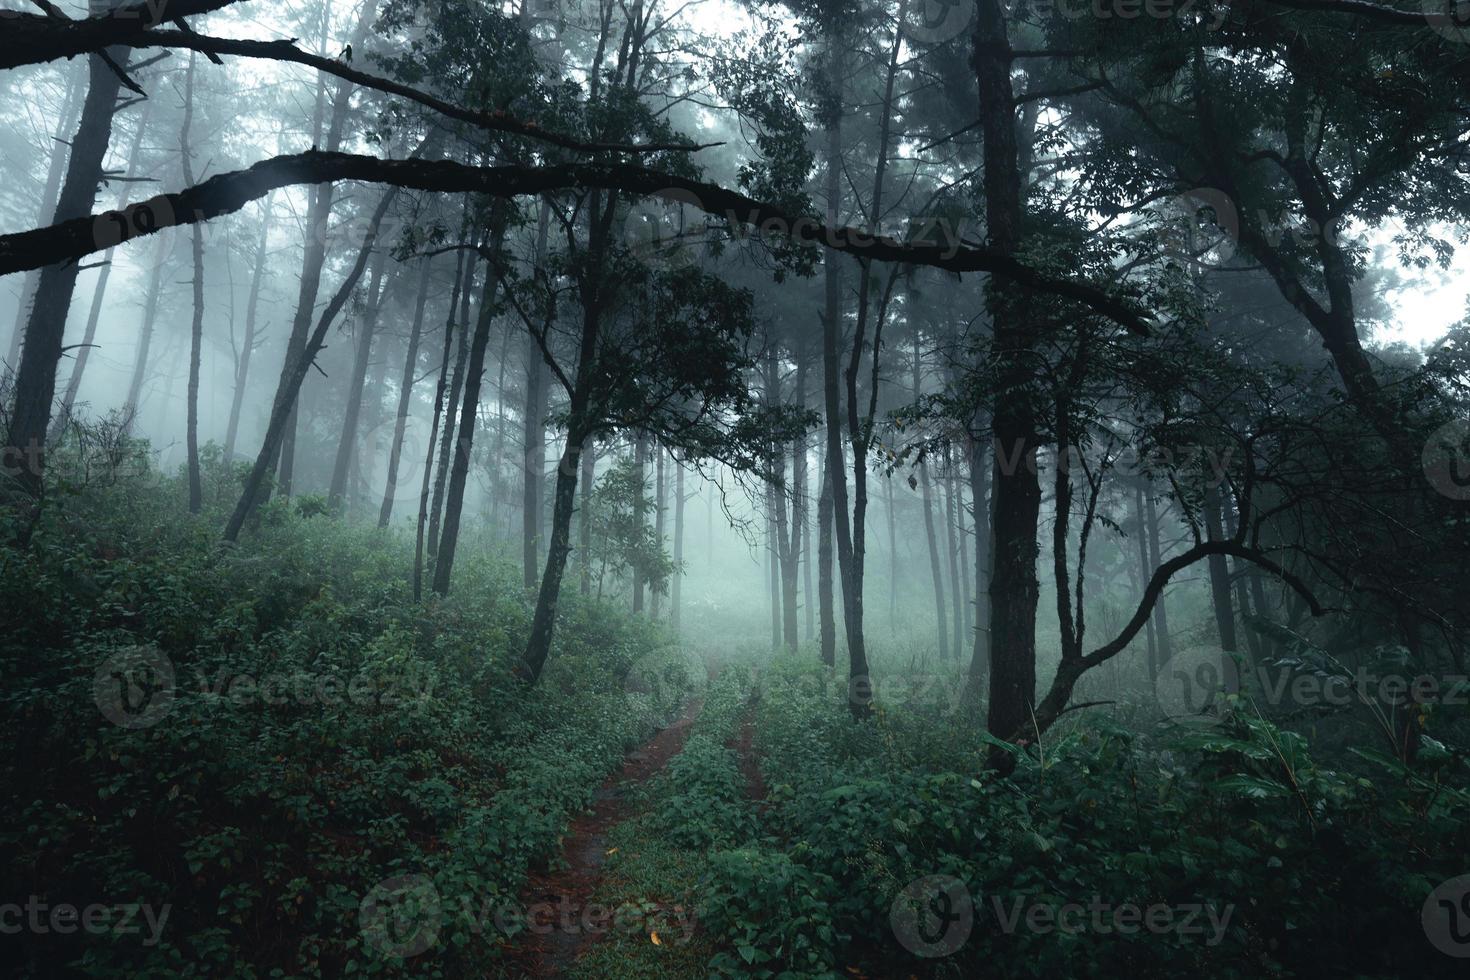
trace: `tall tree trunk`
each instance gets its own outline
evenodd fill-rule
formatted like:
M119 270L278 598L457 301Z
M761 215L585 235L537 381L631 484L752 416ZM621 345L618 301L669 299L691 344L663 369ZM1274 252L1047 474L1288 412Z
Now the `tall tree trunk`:
M818 534L818 595L819 617L819 648L822 662L829 667L835 666L835 651L836 647L833 584L833 543L832 532L834 504L831 471L824 454L817 516Z
M455 444L456 428L456 412L461 399L470 345L469 322L470 297L473 288L476 260L473 254L466 270L464 283L461 290L460 320L462 327L448 399L444 407L445 412L434 478L432 498L428 518L428 536L427 551L431 582L441 540L441 528L444 499L447 487L452 448ZM487 288L492 271L487 269Z
M168 232L158 235L159 240L154 251L153 267L145 294L143 313L139 329L139 338L132 375L123 410L124 424L130 428L134 422L141 402L142 390L151 361L150 352L161 298L163 270L174 242Z
M535 588L540 565L545 469L545 418L549 401L550 375L540 344L531 332L531 324L527 324L525 356L526 362L525 405L523 415L523 498L522 529L523 585L528 590ZM544 265L549 230L550 206L543 200L538 219L534 266L539 269ZM548 329L555 319L555 295L553 291L546 323Z
M366 385L359 429L375 435L385 421L383 394L389 365L397 356L396 344L400 339L395 333L375 331L379 339L378 356ZM365 439L360 437L355 440L349 468L349 487L346 497L346 513L351 514L362 509L370 488L370 478L375 469L379 442L376 438ZM393 292L395 279L390 279L387 290ZM377 316L381 324L382 314L381 304Z
M954 628L954 657L958 660L964 648L964 638L970 634L970 563L964 559L964 495L956 477L953 454L945 447L944 456L944 490L945 510L950 518L950 579L954 584Z
M684 573L683 566L684 543L685 479L684 467L676 457L673 461L675 476L674 498L675 502L674 525L674 560L675 570L671 586L671 617L673 629L678 632L681 622L681 584Z
M1137 522L1138 580L1140 596L1146 588L1156 565L1150 563L1148 546L1149 538L1146 509L1143 500L1143 486L1141 482L1135 486L1134 509ZM1146 656L1151 690L1156 687L1159 667L1157 638L1154 618L1150 617L1146 624Z
M297 303L288 340L283 375L284 382L286 367L304 347L315 307L328 248L329 224L337 190L332 182L313 186L310 190L305 249ZM343 79L338 82L333 98L324 141L322 135L326 83L324 75L319 83L313 126L315 143L328 152L335 152L341 148L353 85ZM279 490L285 497L291 494L293 482L298 400L293 398L291 412L286 422L279 450ZM374 20L379 0L364 0L349 45L361 52ZM324 16L321 38L322 55L326 55L329 16Z
M889 607L888 618L891 632L896 631L896 605L898 574L898 563L895 508L895 491L891 472L885 479L886 490L885 509L886 513L890 556L889 595Z
M918 467L919 471L926 533L930 562L936 617L936 629L939 658L942 662L950 659L950 653L944 582L934 521L931 497L931 483L927 461L921 459Z
M863 635L861 581L857 574L851 518L849 511L842 432L844 415L839 392L840 374L838 360L841 308L836 255L825 255L825 312L823 318L823 386L826 423L826 464L839 574L843 598L844 623L848 644L850 678L868 678ZM841 143L839 118L835 117L829 126L826 165L828 225L837 226L836 214L840 198ZM850 699L850 707L856 717L865 717L869 709L864 699ZM835 51L830 54L834 61L833 72L836 76Z
M343 510L350 469L356 446L359 424L381 301L387 256L387 249L379 249L372 258L366 306L359 328L351 376L348 380L347 401L344 411L342 428L334 461L328 494L328 507L335 512Z
M1037 563L1041 489L1034 463L1037 446L1039 409L1034 389L1034 325L1029 321L1025 292L1013 282L997 275L987 283L987 302L993 321L993 356L997 385L992 417L998 449L993 478L994 507L990 686L988 730L999 739L1013 739L1029 727L1035 700L1036 670L1035 630L1039 592ZM977 0L977 27L971 54L978 85L982 137L984 142L983 181L989 246L1000 255L1015 255L1022 241L1022 190L1012 76L1013 58L1002 0ZM1008 754L997 749L991 753L991 764L1004 769L1014 762Z
M1221 648L1228 653L1238 650L1229 579L1229 571L1226 556L1215 554L1208 557L1207 564L1214 614ZM1220 499L1218 487L1213 485L1206 490L1204 498L1204 512L1207 539L1215 541L1224 540ZM1232 665L1222 664L1227 669Z
M802 584L804 611L804 637L808 642L816 638L816 609L817 605L816 592L813 586L813 575L814 555L811 538L810 492L809 479L805 479L806 491L804 495L803 518L800 530L803 580ZM804 472L808 464L808 442L804 436L798 444L797 451L801 457Z
M38 212L37 225L42 227L55 216L62 177L67 168L70 144L67 137L74 132L85 100L83 94L85 81L90 75L69 66L67 88L60 115L61 120L52 141L46 180ZM32 270L25 274L9 345L6 366L13 368L17 366L28 319L43 270Z
M655 487L654 510L655 537L661 553L664 546L666 535L665 531L666 519L666 459L667 453L661 445L654 443L653 450L655 457ZM656 620L660 618L661 592L658 586L664 583L652 583L650 599L651 617Z
M647 525L647 495L646 491L648 444L647 434L639 432L634 441L634 465L636 474L635 500L633 509L635 525L641 535ZM633 572L632 587L632 610L634 614L640 614L644 607L645 578L642 569L635 565Z
M591 593L591 525L589 519L591 512L591 496L595 481L596 452L594 443L590 438L582 448L579 464L581 468L581 510L582 518L579 524L579 544L582 554L580 563L581 575L581 594L588 597Z
M457 546L465 491L471 459L474 432L484 370L485 355L494 311L496 290L501 274L501 255L508 216L504 202L497 202L491 220L490 251L491 259L488 263L479 316L473 338L465 377L463 401L446 499L441 540L434 567L433 590L441 595L447 595Z
M978 424L982 418L977 412L968 444L969 476L971 491L972 520L974 528L975 622L971 659L967 680L967 700L978 705L988 682L990 663L990 604L992 512L992 503L990 489L992 467L988 451L990 444L988 428Z
M952 610L953 631L951 648L958 660L966 631L964 611L967 602L968 586L961 583L959 549L956 539L957 513L958 509L955 502L955 483L952 462L947 447L945 451L943 485L945 502L946 536L951 593L953 597Z
M111 275L116 248L108 248L104 254L94 289L92 302L88 318L57 416L57 424L63 424L70 418L93 346ZM146 100L143 106L128 153L126 178L134 178L141 156L141 143L151 115L153 100ZM134 184L130 180L125 183L118 205L119 211L128 205ZM55 194L48 174L47 197L54 208ZM34 274L27 274L27 289L31 286ZM53 160L53 170L58 169L59 156ZM18 327L16 337L18 343L20 332Z
M198 447L198 404L202 350L202 335L204 312L203 224L195 221L191 228L191 251L193 271L193 304L186 415L186 441L189 509L192 514L199 514L202 508L202 485ZM186 75L184 116L180 136L181 165L186 185L193 186L195 182L189 143L193 116L196 55L191 51Z
M258 308L261 285L267 260L267 244L271 223L274 191L265 198L257 242L256 258L247 302L245 330L243 345L237 360L232 401L225 442L224 459L233 462L241 412L253 351L256 345Z
M1161 592L1155 604L1153 615L1158 652L1158 662L1161 669L1172 657L1172 644L1168 625L1165 593ZM1153 569L1157 569L1162 563L1158 519L1154 499L1151 493L1145 492L1145 507L1149 540L1149 560Z
M782 547L781 562L783 617L783 641L790 650L795 651L799 645L798 624L798 573L803 558L802 541L806 518L806 464L803 438L793 443L791 497L791 519L788 527L778 525L779 543ZM804 358L798 356L794 398L798 407L805 404L806 371ZM778 519L785 517L784 503L778 500Z
M423 325L431 281L432 258L420 259L420 280L400 384L392 441L389 449L385 489L379 512L378 528L386 528L390 522L396 495L402 448L412 404L412 393L415 382Z
M29 315L13 393L14 402L4 452L15 476L14 486L4 488L21 498L40 503L47 431L55 395L56 375L63 345L65 326L81 264L65 262L42 268ZM120 79L97 54L88 58L89 86L52 223L56 224L90 215L94 203L111 132ZM107 49L107 53L117 65L126 65L129 50L116 47ZM21 535L21 543L28 542L35 511Z
M269 423L261 448L223 535L225 541L234 543L252 511L264 497L263 490L267 477L279 455L289 417L295 405L303 381L313 361L324 345L329 327L343 309L366 269L381 223L397 193L397 188L390 188L384 194L371 218L362 244L352 267L336 293L324 309L304 349L290 360L290 368L276 394Z
M435 450L441 418L445 412L451 349L454 345L456 318L459 309L461 290L468 288L464 282L466 265L473 265L473 258L467 259L462 255L457 263L447 316L430 431L426 440L425 457L416 526L413 589L416 603L422 598L425 534L430 504L430 490L434 467Z

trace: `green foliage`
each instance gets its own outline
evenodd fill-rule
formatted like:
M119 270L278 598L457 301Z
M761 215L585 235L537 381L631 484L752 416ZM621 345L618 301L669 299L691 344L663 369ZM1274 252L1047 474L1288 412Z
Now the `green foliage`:
M33 549L1 551L0 602L16 614L2 643L4 775L13 818L0 834L5 877L50 904L142 904L169 914L153 944L143 935L29 933L12 961L22 976L83 975L337 976L351 973L480 976L505 939L483 913L517 894L527 868L554 859L565 828L612 766L688 693L671 683L634 701L621 682L634 660L674 654L658 628L599 604L566 597L558 647L541 686L528 692L510 674L530 626L514 565L467 557L454 597L415 604L405 577L412 547L393 534L349 526L296 505L272 504L256 532L231 549L217 545L217 524L182 513L179 481L148 474L77 482L69 495L50 500ZM437 891L443 911L435 945L418 959L383 954L360 927L361 905L376 884L398 875L424 875ZM112 723L99 705L140 708L142 694L164 711L137 728ZM140 652L172 666L173 686L127 660ZM235 475L211 460L206 486L231 483Z

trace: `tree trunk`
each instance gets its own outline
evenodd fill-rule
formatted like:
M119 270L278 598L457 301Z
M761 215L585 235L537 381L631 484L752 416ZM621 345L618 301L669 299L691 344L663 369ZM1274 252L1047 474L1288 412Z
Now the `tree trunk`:
M270 420L262 446L224 533L226 542L235 542L246 520L263 497L263 488L274 461L278 458L288 419L294 407L303 381L313 361L324 345L330 325L340 313L363 274L376 241L378 230L396 194L396 189L390 188L383 196L369 222L368 229L353 266L336 293L323 311L304 349L289 361L290 367L276 393Z
M993 410L993 427L998 447L993 479L994 495L991 664L988 730L999 739L1012 739L1029 727L1036 698L1035 629L1039 591L1037 564L1041 489L1035 466L1039 412L1034 385L1033 347L1036 341L1024 289L998 275L987 283L987 302L993 321L993 355L997 384ZM977 27L971 56L978 83L982 137L984 142L983 183L989 246L1001 255L1013 256L1022 242L1022 190L1012 76L1013 59L1002 0L977 0ZM991 764L1005 770L1014 762L1008 754L997 749L991 752Z
M497 202L492 220L490 254L493 259L488 263L479 316L472 341L464 385L463 401L448 489L440 544L434 567L433 590L442 596L448 593L455 552L457 547L465 490L470 462L486 352L493 317L495 292L500 278L500 261L507 220L506 205Z
M328 248L329 224L335 198L335 184L328 182L310 188L305 248L297 303L288 342L282 381L293 357L303 349L320 288L323 269ZM340 150L353 85L341 79L337 84L323 146L329 152ZM297 422L297 400L293 397L291 412L286 422L279 450L279 491L288 497L292 490ZM361 52L375 17L378 0L365 0L349 44ZM317 143L321 143L325 82L324 76L319 85L313 129ZM327 26L324 22L321 39L322 48L327 44Z
M818 530L818 575L819 643L822 662L829 667L835 666L835 627L832 567L833 559L832 531L834 503L831 487L831 468L824 457L817 518Z
M591 595L591 526L587 518L591 512L591 496L595 481L596 456L594 444L590 438L582 448L580 461L581 473L581 512L583 516L579 524L579 534L582 557L580 562L581 574L581 593L585 596Z
M204 310L203 223L195 222L191 228L191 249L193 273L193 308L187 396L186 445L190 513L199 514L202 508L202 484L198 448L198 398L199 394ZM180 136L181 163L185 184L193 187L195 180L189 143L194 104L193 98L196 57L191 51L186 75L184 116Z
M425 458L416 524L415 555L413 575L413 590L416 603L422 598L422 586L426 527L430 502L430 490L434 466L435 450L441 418L445 411L451 349L454 345L455 326L462 290L468 288L464 281L465 266L473 264L473 259L461 257L457 263L447 316L430 431L426 440Z
M385 528L389 525L396 494L402 448L412 404L411 398L417 370L418 356L422 335L422 329L431 281L432 258L420 259L420 282L415 302L414 313L399 389L393 436L389 451L384 496L379 510L378 528Z
M666 459L667 453L663 447L655 442L653 449L656 461L655 468L655 488L654 511L655 538L662 553L666 536ZM660 618L661 594L659 587L652 587L650 599L651 617L656 620ZM655 583L656 586L664 583Z
M444 500L448 479L452 448L455 444L456 428L456 411L461 399L470 345L469 323L470 296L473 288L476 259L472 254L465 276L460 299L460 321L462 325L454 370L445 412L434 478L433 491L428 520L428 535L427 552L431 581L441 540L441 526ZM487 289L492 274L487 268Z
M131 379L123 410L124 424L130 429L135 420L141 400L143 386L150 363L150 352L162 291L162 277L165 263L171 250L172 241L168 234L160 235L154 254L154 264L145 296L143 313L139 331L139 340Z
M941 661L950 660L950 653L945 598L945 589L937 539L935 531L931 495L931 484L927 460L921 460L918 466L920 479L926 534L928 546L935 606L938 653Z
M952 610L953 631L951 649L958 660L966 631L964 612L969 588L961 583L958 547L956 540L957 508L955 502L955 482L949 452L946 447L943 485L945 502L946 536L951 593L953 597Z
M529 639L516 675L533 686L538 680L550 651L562 577L570 550L570 525L575 506L581 448L585 436L574 426L569 432L565 448L558 467L547 561L543 574Z
M1235 652L1238 647L1230 591L1228 566L1226 556L1219 554L1209 556L1207 563L1214 614L1221 648L1227 652ZM1207 538L1213 541L1224 540L1220 500L1218 488L1212 486L1205 491L1204 506ZM1222 668L1229 669L1230 664L1222 664Z
M47 431L54 399L57 368L62 353L65 325L81 264L68 261L41 269L27 325L14 387L12 412L4 452L16 461L9 467L15 474L15 490L21 498L40 502ZM88 216L93 206L112 129L112 119L121 80L97 54L88 58L89 87L67 165L65 181L58 198L53 224ZM115 47L106 51L116 64L126 66L129 50ZM29 540L29 529L21 533L22 544Z
M57 424L64 424L71 415L95 338L111 275L116 248L109 248L104 254L95 287L89 315L57 416ZM136 175L142 141L151 113L153 102L149 100L144 103L127 157L126 177L131 178ZM119 209L126 207L131 197L133 182L125 182L119 202ZM47 198L54 208L55 190L48 174ZM26 286L30 289L34 274L27 274ZM17 343L20 336L19 326L16 335ZM30 302L27 297L22 303Z
M549 397L550 373L539 343L531 332L531 324L527 324L525 402L523 417L523 494L522 535L523 585L528 590L535 588L540 567L540 549L545 470L545 418ZM550 211L549 204L543 201L538 220L534 265L538 268L543 267L547 246ZM554 292L552 304L548 311L547 327L555 320Z
M971 703L978 704L988 682L990 662L990 595L992 519L990 485L992 468L987 448L990 444L988 429L976 423L968 444L972 515L974 528L975 624L966 696ZM977 413L974 423L982 421Z
M328 507L335 513L343 510L350 468L355 450L373 343L379 314L387 256L387 249L381 249L372 257L366 308L359 327L352 372L348 381L347 402L344 410L342 427L328 491Z
M634 441L634 464L636 472L636 481L634 509L635 524L640 534L647 527L647 495L646 490L648 449L647 434L639 432ZM632 591L632 610L634 614L640 614L644 607L645 578L641 569L635 565L633 570Z
M1146 589L1156 563L1150 564L1148 544L1150 537L1148 532L1146 511L1143 499L1143 488L1141 483L1135 486L1134 510L1137 522L1137 534L1139 585L1140 593ZM1155 618L1151 616L1146 624L1146 656L1151 690L1156 687L1159 667L1157 633L1155 626Z
M63 175L66 171L70 144L66 137L75 131L84 100L82 96L85 73L74 68L69 68L67 89L60 115L61 120L52 141L46 181L38 212L37 225L42 226L55 215ZM6 362L7 367L17 366L28 318L41 276L41 270L33 270L26 273L17 309Z
M1156 601L1153 614L1158 650L1158 662L1161 669L1172 657L1172 647L1167 617L1165 593L1161 592ZM1149 557L1152 568L1157 569L1162 563L1157 512L1152 494L1145 492L1145 509L1147 517L1147 532L1149 536Z
M683 465L676 458L674 462L675 473L674 556L675 571L671 585L671 616L673 628L677 634L680 628L681 618L681 583L683 576L683 556L685 496L685 474Z
M256 345L258 305L261 285L267 260L267 242L270 229L274 194L266 196L257 243L256 259L247 304L244 342L237 360L231 409L227 429L224 451L224 457L227 462L233 461L240 418L253 350Z

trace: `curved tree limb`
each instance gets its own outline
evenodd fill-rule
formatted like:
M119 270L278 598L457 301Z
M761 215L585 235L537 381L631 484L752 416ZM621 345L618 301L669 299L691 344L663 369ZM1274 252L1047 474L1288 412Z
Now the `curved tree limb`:
M503 198L540 194L574 188L600 188L656 197L694 208L735 225L781 235L873 260L929 266L953 272L983 272L1006 277L1043 292L1078 302L1137 334L1149 334L1148 316L1125 299L1087 282L1053 277L993 250L943 242L902 242L852 227L831 227L716 185L637 165L620 163L474 167L450 161L390 160L345 153L311 151L266 159L244 170L224 173L178 192L156 196L124 208L0 238L0 276L71 260L171 227L204 221L240 210L246 203L286 186L355 180L417 190L452 193L477 192Z
M222 38L199 34L189 30L151 30L134 21L124 21L123 29L105 33L86 26L88 22L51 20L30 15L17 15L7 27L8 34L0 42L0 69L99 51L109 46L178 48L198 51L216 60L221 54L299 64L366 88L407 99L450 118L484 129L522 136L580 152L648 153L670 151L698 151L720 143L621 144L588 142L540 128L536 123L519 120L503 112L484 112L465 108L408 85L354 68L346 62L304 51L291 40L258 40Z
M1232 556L1253 563L1280 579L1301 596L1314 617L1324 615L1327 611L1302 579L1282 566L1263 551L1231 540L1205 540L1163 563L1154 571L1132 618L1112 640L1085 655L1064 656L1048 691L1034 712L1033 725L1013 735L1012 741L1029 733L1033 727L1037 733L1043 733L1068 710L1067 704L1078 680L1085 672L1119 654L1144 626L1171 578L1185 568L1212 555Z

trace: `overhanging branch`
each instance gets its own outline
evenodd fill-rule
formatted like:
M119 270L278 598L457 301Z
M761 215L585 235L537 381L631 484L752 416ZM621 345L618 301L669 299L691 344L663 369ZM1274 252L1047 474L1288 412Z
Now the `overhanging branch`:
M692 207L740 227L750 227L872 260L922 265L959 273L982 272L1007 277L1023 285L1082 304L1137 334L1149 333L1148 317L1131 303L1087 282L1052 277L996 251L943 242L902 242L850 227L831 227L715 185L632 164L568 164L542 167L514 166L475 167L450 161L388 160L353 154L312 151L266 159L244 170L221 174L176 193L159 195L124 208L0 238L0 276L72 260L172 227L192 224L238 211L247 203L281 187L351 180L443 193L479 192L504 199L580 188L598 188L656 197Z

